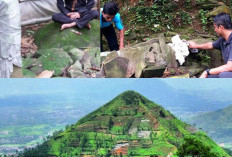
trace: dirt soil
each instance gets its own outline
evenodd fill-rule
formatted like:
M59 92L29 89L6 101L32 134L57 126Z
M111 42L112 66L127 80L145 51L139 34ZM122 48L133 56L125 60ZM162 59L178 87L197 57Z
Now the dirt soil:
M35 24L26 26L22 26L22 30L21 45L21 53L23 57L24 57L30 54L34 54L37 50L37 47L35 43L34 42L33 34L34 35L36 31L37 30L49 22L44 22L46 23Z

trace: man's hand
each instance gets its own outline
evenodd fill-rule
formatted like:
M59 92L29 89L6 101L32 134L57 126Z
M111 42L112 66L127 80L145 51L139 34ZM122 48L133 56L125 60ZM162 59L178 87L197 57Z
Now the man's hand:
M189 48L196 49L197 47L197 46L196 42L192 41L189 41Z
M71 12L66 15L69 16L71 20L79 19L80 17L80 13L78 12Z
M208 76L206 71L204 71L199 78L207 78Z
M192 41L188 41L189 43L189 48L196 49L205 49L203 50L213 49L213 43L211 42L206 43L202 44L197 44L196 42Z

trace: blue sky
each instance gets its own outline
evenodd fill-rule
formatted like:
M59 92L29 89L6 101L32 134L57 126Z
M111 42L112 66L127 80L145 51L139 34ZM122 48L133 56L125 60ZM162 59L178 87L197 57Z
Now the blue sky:
M216 89L221 88L225 90L232 89L232 79L62 79L57 79L0 79L0 95L17 94L42 93L72 91L80 90L96 92L101 92L101 90L108 90L112 91L116 89L130 89L134 87L139 89L143 89L144 85L151 84L151 89L153 85L159 85L164 83L173 88L189 90L212 90Z
M172 88L180 90L191 91L195 92L202 91L213 91L217 92L219 91L229 96L232 90L232 79L62 79L58 79L0 79L0 97L4 97L10 95L19 95L36 94L59 93L63 93L68 95L73 94L90 95L94 98L103 97L107 99L112 98L116 96L122 92L126 90L135 90L142 94L146 96L153 92L155 93L160 91L171 90Z

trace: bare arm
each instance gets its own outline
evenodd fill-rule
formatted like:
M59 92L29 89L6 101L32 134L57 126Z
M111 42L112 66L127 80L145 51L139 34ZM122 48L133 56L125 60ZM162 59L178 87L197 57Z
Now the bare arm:
M119 46L119 50L122 50L120 49L124 48L124 28L120 30L119 33L119 41L120 39L119 43L120 42Z
M222 72L231 71L232 71L232 61L228 61L227 64L214 68L210 70L210 74L218 74Z
M232 71L232 61L228 61L227 64L221 66L211 69L210 70L210 74L212 75L216 75L222 72L231 71ZM201 78L206 78L207 77L207 73L205 70L200 77Z
M198 49L204 49L205 50L210 49L214 49L213 46L213 42L209 42L204 44L197 44L197 43L193 41L189 41L189 48Z

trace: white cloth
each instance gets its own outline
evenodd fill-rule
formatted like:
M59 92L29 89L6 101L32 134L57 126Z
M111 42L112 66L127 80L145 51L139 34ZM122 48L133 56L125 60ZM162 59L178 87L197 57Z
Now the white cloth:
M180 39L179 35L174 35L176 36L173 36L171 40L172 40L172 43L167 44L172 47L172 48L175 52L175 53L176 58L179 62L181 66L185 61L185 58L189 55L188 44L186 41Z
M58 8L57 7L57 0L20 0L21 19L21 25L26 25L38 23L44 22L50 20L53 14L56 13L60 12Z
M20 11L19 4L18 0L0 0L0 78L9 78L10 76L13 71L13 65L15 65L19 67L22 67L21 46L21 28Z
M21 24L22 26L26 25L39 23L47 21L52 19L52 15L55 13L59 13L60 11L57 6L57 0L20 0L21 19ZM95 0L95 8L97 5L98 0Z

